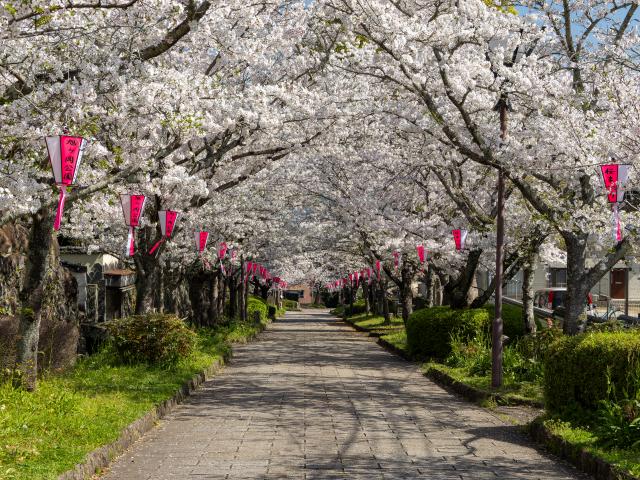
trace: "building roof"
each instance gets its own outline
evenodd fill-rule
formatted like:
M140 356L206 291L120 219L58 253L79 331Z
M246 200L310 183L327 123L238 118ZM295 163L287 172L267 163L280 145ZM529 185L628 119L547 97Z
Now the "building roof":
M104 275L117 276L127 276L134 275L135 271L128 269L112 269L107 271L106 272L105 270Z

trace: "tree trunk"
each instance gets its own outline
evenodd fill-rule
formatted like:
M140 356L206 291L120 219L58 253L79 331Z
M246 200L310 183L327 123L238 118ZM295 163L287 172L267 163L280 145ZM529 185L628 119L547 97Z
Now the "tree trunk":
M262 297L265 301L268 300L268 296L270 288L268 284L264 284L266 285L261 285L259 286L261 299Z
M435 274L432 268L429 268L426 275L425 282L426 291L425 294L425 305L428 309L434 306L434 278Z
M236 317L238 297L238 290L237 279L234 275L230 276L229 295L229 316L230 320L234 320Z
M211 280L211 276L210 272L200 271L196 271L188 275L189 297L192 309L192 319L194 324L199 327L208 325L208 313L210 309L210 297L207 290L207 285L210 285Z
M536 331L536 326L534 310L534 281L536 265L536 253L528 254L528 258L524 260L523 269L522 300L523 302L523 317L525 332L529 334L534 334Z
M584 233L578 234L572 234L566 233L563 237L565 241L567 252L567 293L565 303L565 316L563 326L563 330L565 334L574 335L579 333L580 322L586 319L585 309L586 305L587 295L591 286L586 284L585 278L586 268L586 250L588 234Z
M210 326L216 326L219 322L219 312L218 307L220 276L220 270L215 270L210 278L209 287L209 316L207 324Z
M242 319L245 323L248 319L248 297L249 287L248 283L245 283L243 289L243 304L242 315Z
M159 302L163 299L162 292L162 276L160 264L157 257L161 254L163 248L162 244L153 256L147 253L153 244L155 239L159 238L160 233L159 226L146 226L140 230L138 247L134 256L134 260L136 267L136 306L135 313L140 315L154 311L163 311L164 304Z
M413 294L411 286L413 278L413 270L406 264L404 264L401 271L402 280L400 287L400 298L402 306L402 316L403 322L406 328L407 321L413 310Z
M27 256L25 281L19 295L21 307L19 318L17 353L17 367L22 376L22 385L29 391L35 390L37 385L38 354L40 325L45 304L51 296L50 288L55 288L55 271L59 266L59 253L57 239L54 235L52 229L53 218L49 213L42 210L33 215Z
M387 295L387 281L383 279L380 290L382 304L382 308L384 319L384 324L388 326L391 322L390 312L389 307Z
M350 286L348 291L349 293L349 316L353 315L353 311L354 293L354 287L352 286Z
M366 315L369 315L371 311L370 305L369 292L369 287L367 281L363 281L362 283L363 295L365 302L365 311Z
M247 289L246 276L244 256L241 256L240 263L240 269L239 273L240 277L240 288L238 297L238 307L240 320L244 322L246 321L246 305L247 299L246 295Z
M473 300L471 289L474 283L475 276L479 263L482 252L480 249L474 249L469 252L464 268L460 271L458 276L454 279L450 278L445 287L445 296L448 300L452 308L457 309L469 307Z
M227 295L227 289L229 285L229 280L228 276L221 275L220 280L220 285L222 289L221 295L219 297L218 310L219 318L222 322L226 322L225 311Z

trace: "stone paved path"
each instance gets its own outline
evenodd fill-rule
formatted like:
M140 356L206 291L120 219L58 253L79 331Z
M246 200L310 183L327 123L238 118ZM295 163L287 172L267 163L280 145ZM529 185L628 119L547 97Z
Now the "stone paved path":
M128 452L116 461L104 480L141 480L277 479L398 479L425 478L434 480L493 479L582 479L570 466L536 451L517 431L517 427L506 424L491 413L452 396L416 371L414 366L386 352L366 337L353 331L324 312L306 311L298 314L289 313L284 320L276 322L254 343L234 347L235 358L221 375L212 380L144 437Z

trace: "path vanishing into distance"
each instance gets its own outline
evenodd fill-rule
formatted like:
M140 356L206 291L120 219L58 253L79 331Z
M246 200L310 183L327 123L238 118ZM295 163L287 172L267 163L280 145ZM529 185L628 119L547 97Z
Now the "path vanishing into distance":
M462 400L439 387L421 374L415 366L387 352L366 336L356 332L324 311L307 310L300 313L288 312L285 318L274 323L254 343L234 346L234 358L221 374L208 382L114 463L103 480L268 479L395 479L426 478L434 480L491 479L587 479L567 464L535 449L516 427L500 419L498 415Z

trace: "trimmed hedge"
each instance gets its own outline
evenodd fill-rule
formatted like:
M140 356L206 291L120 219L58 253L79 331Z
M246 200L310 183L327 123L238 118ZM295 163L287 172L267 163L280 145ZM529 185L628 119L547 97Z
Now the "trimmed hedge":
M118 361L129 364L144 363L168 366L173 365L183 358L189 356L195 347L196 335L177 315L153 313L155 314L137 315L111 322L107 326L110 337L110 347Z
M452 310L447 306L440 306L415 311L410 315L406 325L407 337L407 344L410 354L422 357L433 357L441 359L446 358L451 351L451 334L456 334L461 341L470 340L489 328L490 322L489 312L485 308L477 309Z
M254 321L254 312L259 312L260 322L266 324L268 321L268 306L265 301L258 297L250 296L247 303L247 317L250 321Z
M549 411L561 412L578 407L584 409L594 411L598 409L600 401L608 399L635 398L640 386L640 334L636 332L600 332L560 338L550 346L544 364L544 382L545 404Z
M283 308L286 310L295 310L299 309L298 302L292 300L286 299L284 299L283 304Z
M514 340L524 336L526 334L524 326L523 314L522 307L515 305L503 303L502 308L503 330L503 334ZM495 314L495 305L488 305L484 307L489 313L491 321Z
M353 309L348 303L345 307L346 314L350 317L351 316L360 314L365 313L366 309L365 299L360 299L353 302Z

